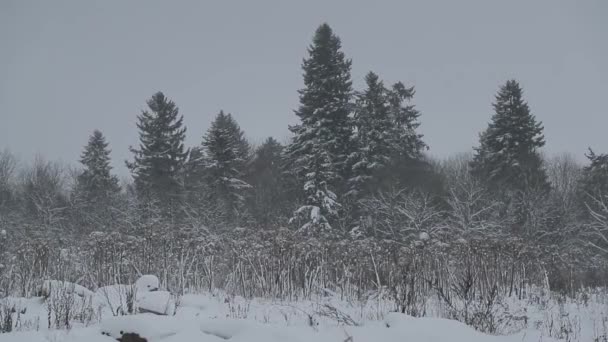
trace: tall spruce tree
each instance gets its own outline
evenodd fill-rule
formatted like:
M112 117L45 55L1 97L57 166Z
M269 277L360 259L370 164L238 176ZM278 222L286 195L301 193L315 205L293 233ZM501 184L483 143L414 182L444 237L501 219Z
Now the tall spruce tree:
M183 116L179 116L179 108L161 92L157 92L146 102L150 110L144 110L138 117L137 126L140 132L140 141L139 148L129 148L134 155L134 160L126 163L133 176L138 196L145 200L157 201L165 211L169 209L173 211L180 202L183 190L183 169L188 153L184 146L186 128L183 125Z
M110 151L105 138L100 130L95 130L91 136L81 155L80 163L84 166L84 170L78 175L77 179L76 190L80 198L90 202L95 202L104 201L113 198L120 190L117 177L111 174L110 155Z
M16 193L13 182L13 179L17 164L17 161L13 154L7 149L0 151L0 215L4 214L10 208L16 203Z
M500 89L493 105L495 112L488 127L480 136L480 146L476 150L471 166L472 173L486 183L490 189L501 191L506 190L518 192L527 192L533 190L548 190L549 186L539 150L544 145L543 126L531 113L527 103L523 99L522 89L516 80L509 80Z
M347 59L341 49L341 41L327 24L322 24L316 31L311 45L308 50L309 57L303 60L304 80L305 87L300 92L300 107L294 112L302 122L298 125L291 126L290 130L294 135L293 140L286 150L288 165L302 183L306 199L304 205L295 212L294 219L301 219L305 223L300 227L305 229L313 227L325 229L331 228L331 221L337 214L339 206L336 193L344 192L347 169L346 162L350 149L351 125L349 121L350 103L352 95L351 68L351 61Z
M373 187L372 179L379 170L387 166L391 162L392 147L390 134L394 125L390 116L388 100L388 92L383 83L376 74L370 72L366 77L367 88L357 95L353 121L355 131L353 137L354 150L348 159L352 164L352 172L349 181L349 190L348 195L356 197L362 192L366 192L367 188Z
M378 178L383 180L380 185L381 189L401 188L416 189L426 192L436 193L440 186L437 180L437 175L423 153L428 147L423 140L423 135L416 130L420 125L419 119L420 113L411 102L415 93L414 87L406 87L402 82L397 82L390 89L388 94L390 113L393 125L389 135L393 153L390 167L383 169Z
M245 138L244 133L231 115L220 110L203 139L202 145L205 153L205 176L212 195L216 197L217 202L228 217L238 218L243 208L247 190L252 187L244 179L246 171L246 166L250 156L250 146Z
M390 144L394 151L395 157L404 160L420 160L422 157L422 151L429 148L422 140L423 136L416 131L420 124L418 120L420 113L411 102L415 93L413 86L408 88L401 82L397 82L392 87L388 94L389 102L390 115L393 124L389 134Z
M106 227L115 227L116 211L112 209L121 206L123 198L120 194L121 189L116 176L111 174L110 155L110 150L103 134L96 129L91 136L81 155L80 163L85 167L77 177L72 200L73 205L72 209L78 209L72 212L74 222L78 222L79 233L87 234L94 230L106 229Z
M594 205L594 202L602 198L607 198L608 194L608 154L597 154L591 149L589 149L589 153L585 155L589 161L589 165L584 167L581 182L582 198L583 196L582 202L590 205Z
M354 195L377 188L381 182L390 186L396 185L394 168L417 162L422 158L422 151L426 146L422 139L422 135L417 133L419 112L413 106L407 103L412 99L414 92L413 88L407 88L400 82L393 85L391 89L387 89L377 75L371 72L366 77L367 88L357 95L355 114L353 119L355 130L353 141L354 150L349 159L352 166L352 173L349 182L349 194Z

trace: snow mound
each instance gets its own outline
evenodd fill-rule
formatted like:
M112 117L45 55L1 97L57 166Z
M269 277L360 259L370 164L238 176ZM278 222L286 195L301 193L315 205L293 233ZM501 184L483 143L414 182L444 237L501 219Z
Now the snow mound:
M184 294L180 299L180 306L185 307L197 309L203 311L218 305L215 303L207 296L191 294Z
M113 285L101 287L94 293L94 299L95 307L99 307L111 311L114 315L128 313L131 304L135 304L131 307L145 313L152 313L160 315L175 315L176 303L172 295L166 291L158 291L159 281L157 277L153 275L144 275L137 280L134 285Z
M381 334L375 335L378 337L383 336L378 340L389 341L409 340L419 342L451 342L455 341L478 342L497 342L526 341L531 342L542 341L546 342L557 341L545 336L541 336L537 331L524 331L515 335L503 336L494 336L485 334L477 331L463 323L453 320L438 318L416 318L398 313L390 313L384 318L384 323L386 327L385 334ZM373 336L373 330L369 329L360 329L363 336L355 335L354 341L374 341Z
M111 311L113 315L127 312L129 297L134 295L135 290L133 286L127 285L110 285L108 286L100 287L94 294L93 301L94 303L94 307L99 307Z
M137 306L140 312L147 312L156 314L161 315L172 315L175 313L176 305L175 301L173 297L169 292L165 291L157 291L153 292L148 292L138 293L136 301Z
M489 336L479 332L464 324L454 320L443 319L435 318L431 319L427 318L416 318L398 313L389 313L385 318L384 323L389 330L394 330L398 335L415 336L417 341L422 342L429 341L448 341L447 336L458 336L458 340L474 342L475 341L488 341L492 339Z
M81 297L88 297L93 296L93 292L83 286L73 283L65 281L51 280L45 280L39 289L41 296L46 297L56 294L61 292L71 294L75 294Z
M225 341L236 342L306 342L310 341L321 342L349 341L362 342L400 342L404 341L425 342L547 342L557 341L542 335L537 331L527 330L515 335L505 336L497 336L485 335L461 323L445 319L427 318L414 318L401 314L393 313L387 315L384 321L369 322L361 326L339 326L327 327L320 330L305 326L282 326L271 324L264 324L248 320L230 319L216 319L196 320L178 319L174 317L145 314L109 318L103 321L98 329L94 328L73 329L66 332L36 332L0 334L0 342L70 342L83 341L108 342L113 341L129 333L136 334L150 342L173 342L190 341L213 342Z
M138 292L146 292L157 291L159 288L160 282L158 278L154 275L143 275L135 282L135 286Z
M40 297L25 298L21 297L6 297L1 299L0 300L0 307L8 307L14 309L15 312L26 313L33 311L36 309L41 308L44 303L44 299Z

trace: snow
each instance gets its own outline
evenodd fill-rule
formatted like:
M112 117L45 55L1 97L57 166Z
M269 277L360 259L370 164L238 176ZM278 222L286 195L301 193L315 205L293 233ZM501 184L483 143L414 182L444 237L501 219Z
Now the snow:
M201 321L199 326L201 331L207 334L212 335L227 340L232 339L238 336L246 335L255 331L264 330L264 326L258 323L242 319L207 319Z
M138 314L138 315L111 317L101 322L100 327L101 334L115 338L120 338L123 334L130 333L135 333L144 338L151 339L160 339L177 334L183 328L180 323L173 317L168 317L151 314Z
M164 291L157 291L153 292L144 292L142 293L138 292L136 298L136 305L139 310L143 312L148 312L158 314L167 315L171 315L175 312L176 304L170 292Z
M43 335L38 332L32 331L26 332L19 332L8 334L0 334L0 342L49 342L49 340Z
M144 314L108 318L102 322L98 328L74 329L62 332L37 332L15 333L0 335L0 342L36 342L85 341L112 341L127 333L134 333L150 341L167 342L189 341L214 342L220 341L241 342L304 342L309 341L324 342L345 341L368 342L396 342L405 341L428 342L453 342L457 341L470 342L519 342L556 341L550 338L542 337L538 332L526 331L512 336L493 336L482 334L459 322L444 319L416 318L397 313L389 313L383 321L375 321L359 327L345 326L333 326L318 330L312 327L302 326L290 326L258 323L243 319L220 318L216 319L190 320L177 319L173 317Z
M187 294L178 298L167 291L136 291L135 307L165 314L139 313L131 315L116 315L117 310L108 311L108 298L115 296L113 306L123 305L125 291L144 284L157 285L152 277L147 277L150 282L140 281L133 285L115 285L102 287L90 297L87 293L82 297L75 291L71 294L82 301L92 297L92 309L101 313L89 322L73 321L71 329L56 329L47 327L48 298L41 297L25 298L3 298L0 303L8 303L20 313L21 326L15 328L15 332L0 335L0 342L74 342L81 341L104 342L114 341L126 333L136 334L152 342L204 341L255 342L311 341L320 342L348 341L353 342L395 342L400 341L431 342L521 342L556 341L561 338L577 341L591 341L607 333L600 327L608 323L608 294L600 291L587 293L578 298L564 300L538 289L531 289L535 294L534 303L514 297L505 299L504 304L514 316L523 313L528 317L527 324L514 324L506 332L512 335L493 336L482 333L458 321L432 317L418 318L392 312L393 304L390 300L374 299L361 303L345 301L337 294L327 291L316 300L282 301L234 296L218 290L211 293ZM324 313L324 309L329 307L352 318L351 323L339 321ZM428 314L435 317L431 309ZM563 327L574 327L570 331ZM51 295L61 295L51 291Z
M312 206L310 213L310 218L314 223L320 222L321 218L320 208L316 206Z
M152 275L144 275L137 280L134 285L113 285L101 287L93 294L93 302L95 307L103 310L108 311L112 314L122 313L128 311L130 297L134 300L134 309L143 312L165 315L171 315L175 313L176 302L170 292L166 291L158 291L160 282L156 276Z
M187 307L197 309L201 311L205 310L213 306L214 302L207 296L203 296L190 294L186 294L181 297L180 302L180 307Z
M154 275L143 275L135 282L135 286L136 286L138 292L147 292L159 290L160 284L159 278Z
M206 334L201 331L197 329L184 329L184 330L166 338L162 339L162 342L183 342L188 341L209 342L225 342L226 340L212 335Z
M50 296L53 292L58 291L63 291L67 293L73 293L79 296L84 297L88 296L89 297L93 296L94 293L88 289L80 285L73 283L65 281L49 280L45 280L40 289L41 294L44 296Z
M120 311L126 311L128 306L128 297L136 291L132 285L118 285L114 285L104 286L97 289L94 294L93 299L95 306L105 311L109 310L113 315Z

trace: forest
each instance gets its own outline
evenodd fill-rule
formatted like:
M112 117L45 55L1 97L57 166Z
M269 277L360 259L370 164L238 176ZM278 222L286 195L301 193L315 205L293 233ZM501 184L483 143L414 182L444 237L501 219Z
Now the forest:
M269 137L257 146L247 140L245 131L230 113L219 111L206 132L187 131L185 121L190 113L182 114L170 95L160 91L141 101L145 109L136 114L139 145L130 147L131 158L125 161L133 179L122 183L112 170L111 144L100 130L94 130L83 146L78 168L41 157L24 162L8 150L0 153L0 297L36 295L44 279L67 281L93 289L112 284L131 284L143 274L157 274L161 286L177 295L218 289L241 297L299 301L329 294L359 302L378 295L391 303L391 310L418 317L429 315L431 302L441 302L444 317L458 320L486 333L500 333L507 313L497 309L506 298L524 300L541 288L573 299L590 289L608 286L608 155L599 150L606 146L592 146L580 156L543 154L544 127L533 114L534 103L527 103L523 84L511 79L496 85L494 103L488 103L488 125L471 151L440 159L430 157L430 148L418 130L425 116L416 109L415 88L401 83L385 84L381 76L369 71L363 89L353 89L350 58L343 52L340 39L326 23L318 27L302 63L303 85L298 91L300 105L287 115L296 115L299 123L289 127L289 141ZM200 137L200 145L186 147L186 134ZM331 310L325 313L348 322L348 317Z

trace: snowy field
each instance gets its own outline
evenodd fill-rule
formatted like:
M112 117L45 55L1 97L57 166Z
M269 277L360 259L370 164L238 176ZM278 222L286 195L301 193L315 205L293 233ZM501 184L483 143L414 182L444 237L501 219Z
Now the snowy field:
M497 315L503 336L486 335L458 321L431 317L440 315L441 305L430 300L428 305L437 309L426 311L429 317L417 318L393 312L390 300L375 296L364 302L350 302L328 292L315 301L285 302L237 297L221 292L193 294L177 296L158 288L158 279L153 276L145 276L132 285L117 285L102 287L94 292L78 285L56 281L47 281L40 287L40 297L20 298L9 297L1 300L0 328L10 324L12 332L0 334L0 342L121 341L183 341L240 341L245 342L314 341L318 342L441 341L584 341L607 342L608 322L608 296L605 291L587 291L575 299L546 294L541 291L525 300L511 298L504 301L503 308L508 315Z

